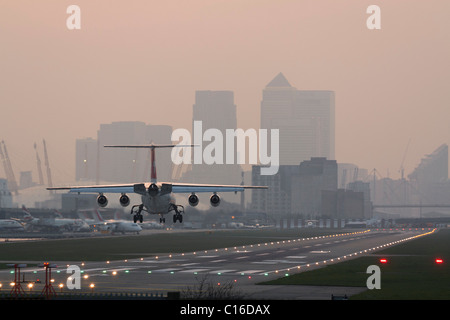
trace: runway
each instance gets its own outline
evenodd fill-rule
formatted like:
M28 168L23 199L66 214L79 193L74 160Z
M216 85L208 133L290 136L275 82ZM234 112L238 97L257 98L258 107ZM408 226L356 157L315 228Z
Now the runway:
M368 231L345 233L326 236L275 241L237 247L219 248L211 250L173 254L166 254L150 257L138 257L134 259L98 262L55 262L58 267L52 270L53 286L58 293L58 284L64 284L63 290L67 291L66 285L68 277L67 266L74 265L81 268L81 289L72 290L103 292L149 292L163 294L170 292L184 292L197 287L202 280L214 286L223 286L231 283L234 289L242 293L246 299L320 299L331 296L325 287L322 293L306 288L306 293L297 286L263 286L254 284L264 281L342 261L364 255L413 238L430 230L421 230L377 231ZM21 273L25 280L45 279L43 268L22 268ZM14 277L9 270L0 270L0 277L3 287ZM361 291L361 288L349 289L351 294ZM41 290L37 284L33 290ZM95 284L94 289L89 288L90 284Z

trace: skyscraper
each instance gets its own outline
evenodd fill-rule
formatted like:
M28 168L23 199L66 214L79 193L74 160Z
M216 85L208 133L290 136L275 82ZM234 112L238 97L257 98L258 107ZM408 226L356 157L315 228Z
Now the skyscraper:
M206 164L203 160L201 164L192 163L192 170L183 176L183 180L196 183L211 183L211 181L220 184L241 184L241 168L236 159L236 150L234 155L235 160L233 164L226 164L226 143L225 138L227 129L237 130L237 125L236 106L234 102L234 93L231 91L214 91L206 90L204 91L196 91L195 96L195 103L193 106L193 122L192 134L193 142L200 137L194 136L199 133L194 129L195 123L201 122L201 140L203 140L203 135L206 130L211 129L216 129L220 131L223 138L223 164ZM205 140L203 143L203 149L211 143ZM196 151L204 151L200 149Z
M203 131L211 128L220 129L225 137L225 129L236 129L237 127L236 105L234 103L234 93L231 91L213 91L207 90L205 91L196 91L195 96L195 103L193 106L193 121L203 121Z
M272 81L270 81L263 91L263 98L261 104L261 129L279 129L279 153L280 165L297 165L303 161L308 160L312 157L324 157L328 159L335 159L335 95L333 91L311 90L298 90L290 84L283 74L279 73Z

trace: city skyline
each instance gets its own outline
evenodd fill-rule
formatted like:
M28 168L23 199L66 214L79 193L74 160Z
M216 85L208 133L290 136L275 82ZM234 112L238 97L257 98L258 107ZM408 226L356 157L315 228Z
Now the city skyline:
M375 168L385 176L399 177L402 163L406 173L411 173L424 157L443 143L450 144L450 134L448 125L450 94L447 89L450 74L448 32L450 23L445 15L450 9L448 2L425 3L417 1L408 2L408 14L402 3L386 3L382 5L382 30L370 31L365 27L367 4L345 1L251 2L194 1L181 4L136 2L132 4L111 4L105 1L90 2L81 0L82 28L78 31L68 31L65 24L67 4L47 1L34 4L14 2L3 3L0 12L0 30L9 30L2 33L0 100L3 114L0 120L0 139L5 141L16 172L33 170L33 179L37 181L34 144L46 139L55 184L75 180L75 140L95 136L100 124L118 121L143 121L150 124L169 125L175 128L191 128L190 110L196 90L230 90L234 92L239 129L258 128L263 87L281 71L299 90L333 90L336 94L336 161L346 163L353 163L370 171Z
M388 167L386 175L383 175L383 178L390 178L397 179L401 178L402 173L403 174L405 178L415 170L416 170L425 157L429 154L435 149L442 144L442 143L430 148L427 152L421 155L420 158L416 164L411 164L411 168L407 169L403 173L399 170L397 175L395 171L392 178ZM140 120L125 120L123 121L114 121L110 123L99 123L97 130L99 132L102 126L109 125L116 123L141 123L146 126L153 126L157 127L159 126L166 127L170 127L170 125L166 123L160 123L156 124L144 122L144 123ZM38 182L38 173L36 169L36 164L34 159L30 162L32 167L30 168L26 168L23 170L20 168L13 167L17 177L22 172L32 171L32 176L33 182ZM350 163L361 169L371 171L372 169L377 170L379 176L383 174L379 169L375 168L366 168L362 166L355 161L350 160L346 162L342 162L337 159L331 159L336 160L341 164ZM84 138L78 137L75 140L73 144L74 145L73 149L76 150L76 145L78 141L93 139L92 137L85 136ZM409 147L410 141L409 141L403 154L403 159L407 157ZM76 170L76 161L73 161L74 165L73 166L74 170L73 177L74 175L73 181L77 180L76 177L77 175ZM247 163L243 165L246 171L251 171L251 166ZM37 149L40 157L43 157L43 151L38 145ZM216 90L216 92L229 92L233 93L233 90ZM142 135L142 137L138 139L141 143L145 143L143 139L146 137ZM67 177L72 174L67 171L62 174ZM17 155L15 155L13 150L13 155L9 157L16 160ZM0 173L0 177L6 178L6 174L1 175ZM61 169L56 166L56 172L58 175L58 169ZM72 167L71 162L66 168ZM186 129L191 130L191 127L186 126ZM9 150L10 145L5 141ZM201 91L214 91L212 90L200 90ZM19 150L20 154L22 154L23 150ZM129 167L127 171L129 171L133 168ZM277 77L276 75L272 80L276 79ZM67 180L63 182L72 181L73 180ZM172 127L173 130L178 129L173 127ZM50 157L50 162L53 162L51 158ZM172 143L176 144L176 140ZM192 118L191 119L191 126L192 126ZM265 88L261 90L262 93ZM282 74L281 71L278 75ZM260 101L263 101L262 97ZM237 119L238 123L239 121L238 117ZM12 149L15 149L14 145ZM305 160L310 160L308 159L302 159ZM237 111L239 108L237 106ZM199 90L196 90L197 93ZM98 133L96 133L96 137ZM146 136L148 137L148 133ZM94 139L97 142L95 138Z

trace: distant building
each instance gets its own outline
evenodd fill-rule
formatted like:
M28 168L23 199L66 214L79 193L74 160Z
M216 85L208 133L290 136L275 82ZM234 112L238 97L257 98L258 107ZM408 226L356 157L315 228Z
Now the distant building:
M32 172L30 171L22 171L20 172L20 176L19 183L20 189L24 189L29 188L34 186L35 184L32 180Z
M0 178L0 208L12 208L13 206L13 201L11 192L8 187L8 181L5 179Z
M269 216L274 217L280 217L288 215L294 215L306 218L317 218L323 215L322 208L322 191L330 191L335 192L337 189L337 164L335 160L328 160L325 158L317 157L307 161L303 161L300 165L281 165L277 174L264 176L260 174L261 166L253 166L252 177L252 183L255 185L265 185L269 187L267 190L252 190L252 210L259 212L265 212Z
M97 139L90 138L77 140L76 145L76 181L87 180L124 183L150 181L150 149L127 149L105 148L104 145L151 144L149 143L166 144L172 144L171 137L172 131L172 127L163 125L149 125L142 122L115 122L108 124L101 124L98 132ZM157 176L159 180L170 180L172 173L172 165L170 149L156 151Z
M351 190L339 189L335 191L323 190L321 194L322 210L322 216L332 219L365 219L364 210L364 192L356 192Z
M348 184L348 188L350 191L357 192L361 192L363 195L364 214L364 218L370 219L373 215L372 208L372 202L370 196L370 183L368 182L359 181L355 181Z
M205 164L202 158L202 164L192 164L191 170L184 175L182 180L186 182L199 183L234 184L240 184L242 179L241 174L242 170L240 165L237 164L236 151L236 143L234 150L234 159L233 164L227 164L225 156L226 154L226 143L225 138L227 129L237 130L237 125L236 106L234 102L234 93L231 91L215 91L206 90L202 91L196 91L195 96L195 103L193 106L193 118L191 136L193 141L200 138L195 136L197 134L194 129L195 122L201 122L202 130L200 140L203 141L203 135L206 130L211 129L217 129L222 133L223 141L223 164ZM212 142L204 141L201 151L203 152L205 147Z
M281 165L276 175L261 175L261 168L264 166L254 165L252 168L252 185L268 186L268 190L252 190L252 195L251 210L262 213L266 213L270 216L274 217L285 216L292 214L292 182L299 179L299 165Z
M296 195L293 199L292 206L303 216L311 218L322 216L322 191L337 191L337 162L334 160L327 160L326 158L316 157L310 160L300 163L299 170L299 178L296 182L292 192Z
M290 84L281 72L274 79L267 84L263 91L263 98L261 104L261 129L279 129L279 154L280 164L285 165L297 165L302 161L308 160L312 157L324 157L328 159L335 159L335 93L332 91L310 90L298 90L290 85Z
M349 163L338 163L338 187L341 188L345 189L347 188L349 183L356 181L362 181L367 179L368 175L368 171L367 169L359 168L357 165Z
M419 185L425 185L437 182L444 182L448 180L448 145L443 144L432 153L426 156L422 159L420 163L415 169L409 176L409 179L417 181Z
M426 155L409 175L405 178L395 180L390 178L384 178L376 179L374 171L374 177L367 180L370 184L371 195L371 202L375 205L395 205L401 207L391 208L375 208L373 214L378 216L393 217L394 215L400 217L419 217L423 214L426 215L429 211L434 211L448 214L450 210L447 208L414 208L402 207L402 205L426 205L430 204L435 205L446 205L450 204L450 182L448 178L448 146L443 144L430 154Z
M423 204L450 204L450 185L448 177L448 144L443 144L430 154L425 156L420 163L408 177L410 180L416 193L416 198Z

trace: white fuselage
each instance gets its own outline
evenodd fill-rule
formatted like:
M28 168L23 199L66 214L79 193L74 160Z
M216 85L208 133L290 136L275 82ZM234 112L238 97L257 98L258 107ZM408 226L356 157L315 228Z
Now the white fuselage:
M80 219L66 219L44 218L40 219L34 218L29 222L31 225L38 226L43 226L59 228L66 228L79 229L88 228L88 225Z
M0 231L24 231L24 227L18 222L14 220L0 220Z
M137 223L127 222L121 222L117 223L114 230L112 231L119 232L134 232L138 233L138 232L142 231L142 229Z
M170 204L175 204L175 198L169 193L162 195L158 194L154 196L148 195L150 194L142 195L142 202L150 214L167 214L169 210Z

